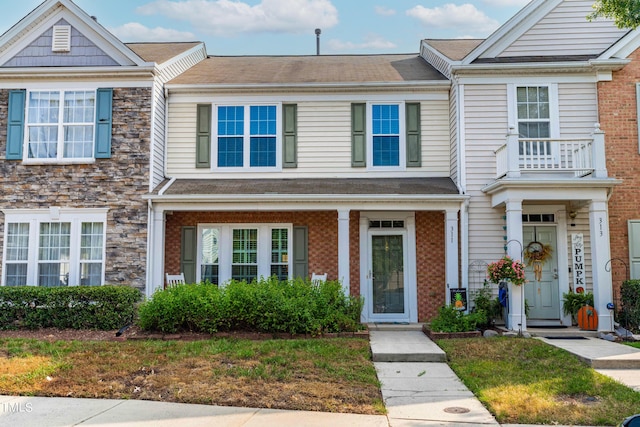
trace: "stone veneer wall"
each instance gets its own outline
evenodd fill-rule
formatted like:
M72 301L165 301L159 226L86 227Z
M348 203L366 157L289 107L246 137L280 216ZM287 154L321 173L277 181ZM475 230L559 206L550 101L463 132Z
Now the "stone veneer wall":
M150 144L152 92L150 88L114 88L113 101L112 158L108 159L97 159L94 164L66 165L23 165L21 161L5 161L8 105L8 90L0 90L0 186L2 190L0 209L40 209L55 206L69 208L108 208L106 238L106 264L105 283L131 285L144 291L146 279L147 203L141 197L148 192L150 159ZM0 212L0 252L4 244L4 215Z

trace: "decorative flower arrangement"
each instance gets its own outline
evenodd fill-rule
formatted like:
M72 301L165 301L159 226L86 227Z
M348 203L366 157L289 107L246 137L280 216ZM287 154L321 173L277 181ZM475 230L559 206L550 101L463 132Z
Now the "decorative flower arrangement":
M520 260L514 260L508 256L505 256L497 261L489 264L487 268L487 272L490 280L494 283L498 283L502 281L509 281L515 285L520 286L526 282L525 271L525 266Z

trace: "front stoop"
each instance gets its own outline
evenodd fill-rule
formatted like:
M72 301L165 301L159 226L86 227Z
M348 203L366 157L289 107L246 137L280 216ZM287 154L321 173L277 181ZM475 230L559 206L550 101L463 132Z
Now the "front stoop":
M446 362L446 353L434 343L420 330L370 330L370 343L372 354L373 362Z

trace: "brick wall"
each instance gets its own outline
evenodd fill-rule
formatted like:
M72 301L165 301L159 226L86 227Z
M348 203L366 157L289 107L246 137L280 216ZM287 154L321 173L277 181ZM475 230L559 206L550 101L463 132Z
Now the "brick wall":
M70 208L108 208L106 238L106 284L127 284L144 290L146 273L147 203L141 198L147 191L149 181L151 110L151 88L115 88L113 98L112 154L111 159L97 159L94 164L71 165L23 165L21 161L5 161L8 105L8 90L0 90L0 184L3 193L0 209L36 209L54 206ZM0 250L3 246L4 228L4 217L0 212Z
M180 268L181 226L196 226L200 223L290 223L296 226L307 226L309 231L309 273L327 273L330 281L338 278L338 232L337 211L318 211L316 212L174 212L167 216L165 242L165 271L171 274L179 274ZM416 212L417 271L418 291L418 321L424 321L435 316L439 307L445 304L445 269L444 212ZM350 214L350 291L352 295L360 295L360 243L359 230L360 212L353 210Z
M640 82L640 52L636 51L630 56L631 62L621 70L613 73L613 80L609 82L598 82L599 117L601 128L605 133L607 164L609 176L623 180L622 184L614 187L612 196L609 202L609 211L612 259L618 258L629 264L628 231L628 219L640 219L640 155L638 151L638 135L636 83ZM622 263L614 260L612 266L614 293L618 295L621 282L626 278L626 269Z

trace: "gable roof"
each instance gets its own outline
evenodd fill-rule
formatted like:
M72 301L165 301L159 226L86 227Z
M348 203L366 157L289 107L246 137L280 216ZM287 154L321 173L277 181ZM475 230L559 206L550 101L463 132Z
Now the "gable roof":
M179 55L184 53L197 46L202 44L202 42L151 42L147 43L126 43L126 46L139 56L139 57L148 62L153 62L157 64L161 64Z
M37 7L12 27L0 36L0 64L4 64L16 54L57 22L63 19L94 42L102 50L121 66L146 66L150 65L90 16L70 0L46 0Z
M331 55L309 56L240 56L236 57L214 56L208 58L168 83L172 85L199 85L288 84L334 84L343 83L347 84L408 82L445 81L447 79L417 54L398 54L394 55Z
M427 44L452 61L461 61L482 43L484 42L484 39L424 39L423 43Z

